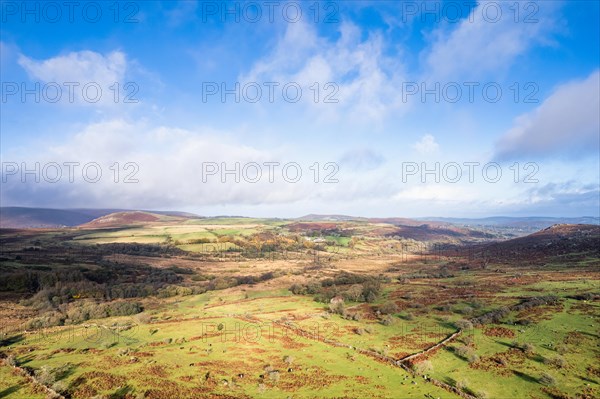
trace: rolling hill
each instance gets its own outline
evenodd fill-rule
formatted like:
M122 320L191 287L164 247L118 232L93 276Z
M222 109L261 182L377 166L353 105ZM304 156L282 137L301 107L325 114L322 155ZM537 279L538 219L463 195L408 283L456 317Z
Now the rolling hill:
M14 228L18 229L33 228L52 228L73 227L85 224L91 222L95 219L118 212L131 212L131 211L120 209L58 209L38 208L16 207L0 207L0 228ZM186 218L199 218L199 216L189 213L172 211L149 211L153 214Z

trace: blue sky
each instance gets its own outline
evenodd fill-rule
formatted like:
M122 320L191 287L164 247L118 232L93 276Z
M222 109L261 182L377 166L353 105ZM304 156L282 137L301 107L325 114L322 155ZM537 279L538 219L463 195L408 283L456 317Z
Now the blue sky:
M311 213L339 213L369 216L443 216L474 217L498 215L599 216L600 200L600 84L599 1L493 2L432 1L246 2L197 1L82 2L71 10L62 2L1 2L1 109L2 206L101 207L186 210L205 215L226 214L287 217ZM103 174L98 180L87 175L98 170ZM223 88L234 91L238 92L221 96Z

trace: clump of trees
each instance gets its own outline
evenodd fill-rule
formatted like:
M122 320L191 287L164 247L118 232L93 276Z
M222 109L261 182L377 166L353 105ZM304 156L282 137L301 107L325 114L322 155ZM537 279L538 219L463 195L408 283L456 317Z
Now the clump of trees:
M506 317L510 314L510 309L507 307L502 307L475 318L471 319L471 322L476 325L483 325L493 323L498 323L502 321Z
M560 304L560 298L553 295L548 295L544 296L541 296L529 298L516 305L509 307L502 307L477 317L471 319L471 322L476 325L481 325L493 323L499 323L513 311L517 312L540 306L552 306ZM525 321L521 321L520 324L525 324Z
M345 301L360 302L374 302L379 298L382 292L382 283L389 282L389 279L381 275L379 276L360 275L344 272L332 278L325 279L320 282L310 282L306 284L294 284L288 289L296 295L314 295L316 301L327 303L334 297L342 297Z
M512 310L516 311L520 311L532 308L534 307L551 305L552 306L560 304L560 298L554 295L547 295L545 296L541 296L529 298L525 300L519 304L512 307Z
M84 301L61 305L57 311L46 312L39 317L33 319L28 322L26 327L30 329L35 329L55 326L77 324L84 322L91 319L97 319L109 317L134 315L143 311L143 307L139 302L123 301L116 301L103 303L99 303L91 301Z

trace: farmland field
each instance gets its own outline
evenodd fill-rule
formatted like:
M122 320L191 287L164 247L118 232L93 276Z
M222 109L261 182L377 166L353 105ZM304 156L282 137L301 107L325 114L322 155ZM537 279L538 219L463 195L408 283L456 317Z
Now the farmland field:
M2 234L3 254L2 271L6 281L3 289L2 394L11 397L42 397L47 389L70 398L168 398L177 397L412 398L504 398L591 398L599 396L600 259L593 245L570 255L560 248L541 258L521 252L522 261L490 260L477 252L487 241L468 237L459 245L477 248L467 256L456 256L454 250L426 250L415 239L382 237L378 232L390 225L364 222L314 223L233 220L171 221L120 227L53 230L5 230ZM598 239L597 227L580 240ZM455 239L446 243L455 249Z

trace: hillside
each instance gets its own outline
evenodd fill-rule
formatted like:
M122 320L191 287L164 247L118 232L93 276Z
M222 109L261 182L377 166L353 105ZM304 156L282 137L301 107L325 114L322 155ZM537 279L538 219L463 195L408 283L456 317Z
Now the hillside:
M116 228L125 226L138 225L156 222L177 222L185 220L189 218L185 216L174 216L142 211L127 211L123 212L117 212L102 216L87 223L81 224L79 227L87 229L106 228Z
M59 209L39 208L17 207L0 207L0 228L13 228L17 229L36 228L52 228L73 227L85 224L91 222L95 219L119 212L130 212L129 210L119 209ZM199 218L199 216L190 213L173 211L150 211L151 214L188 218Z
M0 210L0 227L5 228L48 228L71 227L86 223L94 219L116 211L108 209L104 210L87 210L61 209L27 208L23 207L2 207Z
M583 224L557 224L526 236L495 243L469 247L462 250L463 254L467 252L469 257L491 259L498 262L521 263L536 262L547 262L557 257L563 261L578 261L589 257L600 258L600 226Z

